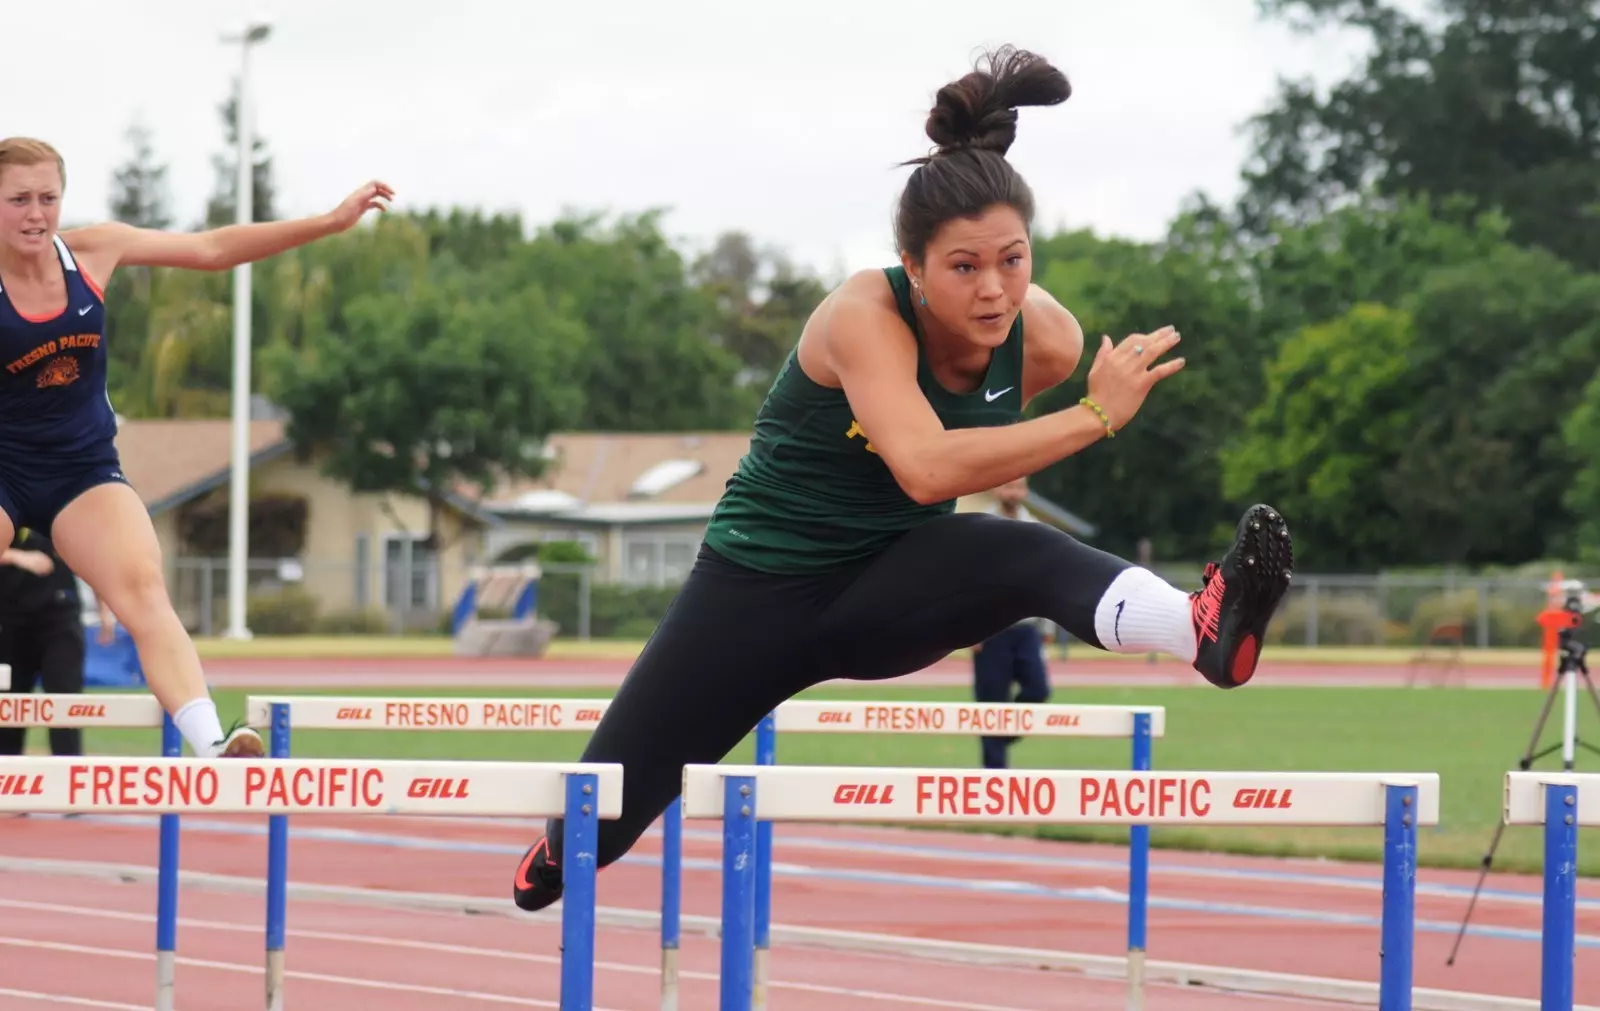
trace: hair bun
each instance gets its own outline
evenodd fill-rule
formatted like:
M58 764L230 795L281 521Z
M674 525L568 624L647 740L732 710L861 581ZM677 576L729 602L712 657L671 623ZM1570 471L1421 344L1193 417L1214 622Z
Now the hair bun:
M1016 138L1017 107L1056 105L1071 96L1071 86L1065 75L1046 60L1030 52L1006 45L982 59L972 72L940 88L926 122L926 133L942 153L965 149L985 149L1005 155Z

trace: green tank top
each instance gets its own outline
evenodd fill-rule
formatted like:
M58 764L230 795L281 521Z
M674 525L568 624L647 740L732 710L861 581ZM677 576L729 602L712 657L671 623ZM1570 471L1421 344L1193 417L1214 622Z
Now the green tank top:
M954 501L922 505L907 496L863 433L842 390L822 387L810 379L796 361L797 348L783 363L757 415L750 449L729 481L705 533L705 543L725 557L756 570L775 573L813 573L873 555L909 529L955 509ZM931 374L911 301L911 288L902 266L884 269L903 318L917 339L918 384L946 429L1006 425L1022 418L1023 324L1020 313L1003 344L993 352L983 385L969 394L950 393Z

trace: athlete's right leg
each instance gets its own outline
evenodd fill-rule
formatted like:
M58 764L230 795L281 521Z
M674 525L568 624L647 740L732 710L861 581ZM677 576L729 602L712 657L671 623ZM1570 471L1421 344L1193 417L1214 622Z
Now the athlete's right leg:
M957 513L935 519L909 532L880 554L823 617L822 636L839 650L829 676L873 680L907 675L1027 617L1046 617L1090 646L1121 653L1157 651L1187 660L1210 682L1225 689L1240 686L1252 677L1268 623L1287 591L1292 567L1292 544L1283 517L1267 505L1248 508L1235 530L1235 540L1220 561L1207 567L1203 592L1186 593L1142 567L1085 544L1042 523L1024 523L976 513Z
M691 574L617 692L581 756L581 761L623 765L623 801L620 819L599 822L597 865L602 868L621 858L679 794L685 764L714 764L727 755L774 707L800 690L815 664L816 619L839 583L836 577L784 577L752 572L704 549ZM563 822L552 818L545 835L528 850L517 868L513 889L514 902L523 910L539 910L559 899Z
M242 726L225 736L203 675L198 652L173 607L162 573L160 545L144 504L129 485L114 481L95 485L70 500L55 517L49 534L63 560L110 608L135 642L151 690L172 718L196 756L259 757L266 751L257 732Z

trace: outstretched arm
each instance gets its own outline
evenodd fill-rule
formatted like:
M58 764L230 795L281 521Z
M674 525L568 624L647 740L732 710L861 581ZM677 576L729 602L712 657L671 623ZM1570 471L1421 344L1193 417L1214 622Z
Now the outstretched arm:
M934 503L976 493L1034 473L1089 446L1108 434L1107 421L1090 408L1080 405L1008 426L946 430L916 383L916 346L903 338L904 325L895 311L868 298L855 297L840 301L828 325L825 347L830 367L838 377L861 427L909 497L920 503ZM1182 359L1154 364L1179 339L1175 331L1167 328L1150 335L1134 335L1115 347L1106 336L1091 368L1088 394L1104 411L1113 431L1128 423L1153 384L1183 367Z
M233 225L194 233L167 232L112 222L84 227L62 234L92 277L103 286L118 266L155 266L217 271L260 260L353 227L369 209L384 210L394 191L384 183L374 181L357 190L330 213L292 220Z

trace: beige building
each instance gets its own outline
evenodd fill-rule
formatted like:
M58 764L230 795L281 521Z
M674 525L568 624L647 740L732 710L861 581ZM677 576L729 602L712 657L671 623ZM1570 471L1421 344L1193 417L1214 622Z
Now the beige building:
M283 586L298 586L317 599L320 614L376 611L411 614L431 628L439 611L448 611L460 593L471 564L483 559L484 531L500 521L460 495L449 495L439 517L438 565L427 546L428 510L425 496L353 493L348 486L323 474L319 462L296 453L280 420L260 420L250 423L250 498L272 497L303 504L304 520L300 551L287 557L251 557L251 593L271 592ZM123 420L117 439L125 475L149 508L162 549L171 592L190 628L220 629L226 617L226 549L196 545L196 530L209 526L214 546L216 525L225 522L231 470L231 426L227 420Z
M251 422L251 498L304 510L298 551L278 557L251 557L251 594L269 594L291 586L316 598L318 616L367 614L434 629L455 604L474 565L500 560L531 544L556 540L580 542L596 562L595 581L654 586L674 585L687 575L716 502L749 445L748 433L560 433L547 441L547 471L539 480L511 482L484 495L460 491L448 494L439 517L439 550L431 553L426 544L428 510L425 495L357 493L321 472L320 461L295 451L278 419ZM226 521L232 432L228 420L124 420L117 439L125 473L150 510L163 552L169 585L186 624L201 631L221 631L226 615ZM1085 538L1095 532L1085 521L1034 494L1027 503L1037 517ZM957 504L962 511L988 508L987 494L966 497Z
M598 564L597 578L609 582L667 586L686 577L716 503L749 446L749 433L698 432L690 433L565 433L552 436L547 447L548 468L540 480L519 482L497 489L484 499L485 508L502 522L485 532L488 557L498 558L526 543L549 540L581 542ZM1038 495L1030 494L1027 504L1038 518L1084 538L1093 536L1092 525ZM986 493L963 498L956 506L961 511L988 509L992 499Z

